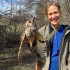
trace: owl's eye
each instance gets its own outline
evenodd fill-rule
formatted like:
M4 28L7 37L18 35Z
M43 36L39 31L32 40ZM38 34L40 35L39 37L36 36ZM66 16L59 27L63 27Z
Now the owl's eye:
M30 23L31 23L30 19L29 22Z

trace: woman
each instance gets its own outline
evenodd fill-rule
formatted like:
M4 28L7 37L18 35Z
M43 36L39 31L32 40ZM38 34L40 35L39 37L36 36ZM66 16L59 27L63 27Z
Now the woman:
M58 30L53 36L51 39L45 42L40 41L39 40L40 44L36 43L39 42L33 37L32 37L27 40L29 41L27 42L32 41L34 45L33 44L33 48L30 48L30 51L35 54L37 55L37 57L36 70L70 70L70 27L68 26L69 27L62 25L61 25ZM46 12L49 22L50 22L49 25L46 26L46 25L42 27L39 31L42 35L43 35L44 39L48 38L49 35L56 29L57 29L60 24L61 10L60 4L55 2L50 2L52 3L48 3L48 5L46 7ZM39 51L40 47L38 46L42 46L40 45L46 46L45 53L46 51L46 57L43 53L45 52L39 53Z

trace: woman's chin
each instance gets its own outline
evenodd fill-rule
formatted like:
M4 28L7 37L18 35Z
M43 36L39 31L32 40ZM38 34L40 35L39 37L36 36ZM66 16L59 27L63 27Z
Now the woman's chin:
M58 25L60 23L56 22L52 22L51 24L54 25Z

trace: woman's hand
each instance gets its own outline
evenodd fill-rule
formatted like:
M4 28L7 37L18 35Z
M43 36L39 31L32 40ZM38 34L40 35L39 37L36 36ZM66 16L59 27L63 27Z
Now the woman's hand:
M33 43L35 39L34 37L29 37L27 41L28 41L28 43L32 42Z

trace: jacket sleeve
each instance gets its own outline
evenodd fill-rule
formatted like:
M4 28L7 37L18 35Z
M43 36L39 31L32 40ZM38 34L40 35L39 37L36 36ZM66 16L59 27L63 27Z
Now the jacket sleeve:
M67 63L68 70L70 70L70 34L69 32L68 44L68 57L67 61L68 65Z
M33 43L31 48L29 44L28 45L29 50L34 56L39 57L40 57L40 56L37 51L36 41L35 39Z
M44 42L42 42L37 39L33 42L33 44L32 49L29 45L29 49L32 54L37 56L37 58L45 58L46 54L46 41ZM46 26L42 27L42 28L38 30L43 36L44 38L45 36L45 31L44 33L45 27Z

